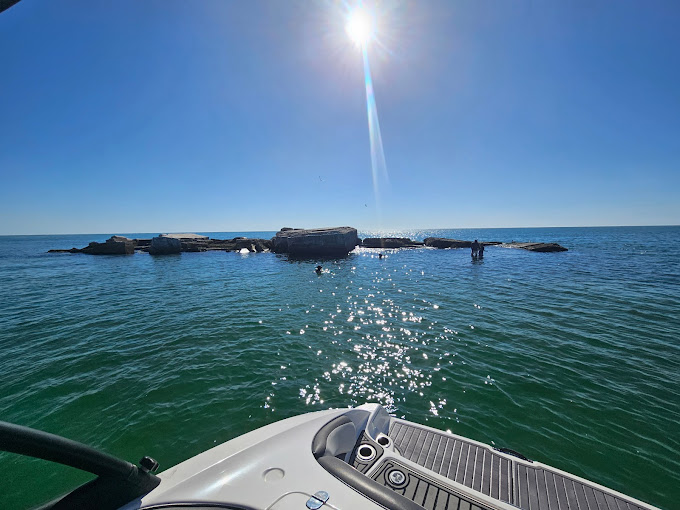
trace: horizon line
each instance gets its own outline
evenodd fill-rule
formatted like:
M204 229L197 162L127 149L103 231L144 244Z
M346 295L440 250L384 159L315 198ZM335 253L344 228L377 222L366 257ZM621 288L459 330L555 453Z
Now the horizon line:
M569 228L630 228L637 227L641 228L650 227L680 227L680 224L653 224L651 225L593 225L551 226L522 226L500 227L437 227L419 228L415 227L397 228L365 229L353 227L359 232L378 232L405 231L418 230L422 231L435 230L489 230L518 229L546 229ZM0 237L22 236L26 237L33 236L64 236L87 235L120 235L121 233L130 234L150 234L156 231L146 232L132 232L116 231L114 232L87 232L20 234L16 233L4 234L0 234ZM274 230L189 230L167 231L157 231L160 236L160 234L190 233L237 233L260 232L278 232L282 229ZM334 227L309 227L312 228L334 228L346 225L339 225Z

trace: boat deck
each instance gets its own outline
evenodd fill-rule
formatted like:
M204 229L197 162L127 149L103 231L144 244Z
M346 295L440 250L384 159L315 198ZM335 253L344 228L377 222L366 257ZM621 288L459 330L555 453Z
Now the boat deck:
M616 493L550 469L542 465L533 465L531 461L517 460L497 453L490 447L427 428L416 426L408 422L392 418L390 426L389 435L396 449L401 456L431 471L488 496L526 510L645 510L645 508L624 500ZM426 501L414 500L418 505L434 509L440 506L425 505ZM449 508L455 510L457 506Z

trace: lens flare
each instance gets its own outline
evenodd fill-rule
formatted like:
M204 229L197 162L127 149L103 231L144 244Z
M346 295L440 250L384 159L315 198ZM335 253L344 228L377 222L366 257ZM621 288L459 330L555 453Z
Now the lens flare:
M380 213L380 181L388 182L388 176L383 146L380 126L374 92L367 50L363 48L363 58L368 122L372 172L374 193L379 215Z
M345 29L351 40L359 47L363 48L369 43L373 36L374 30L372 18L369 13L359 6L350 12Z
M376 39L375 20L376 22L375 12L366 10L363 6L359 5L349 12L345 29L347 34L357 47L361 49L364 70L366 101L370 144L372 173L374 193L377 212L380 218L381 213L380 194L381 183L388 183L388 176L374 91L369 61L368 48L370 42Z

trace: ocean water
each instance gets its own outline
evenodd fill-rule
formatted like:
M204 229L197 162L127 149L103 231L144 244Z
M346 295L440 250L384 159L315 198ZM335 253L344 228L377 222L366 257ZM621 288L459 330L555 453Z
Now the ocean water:
M215 252L156 257L143 254L104 257L46 253L49 248L80 247L109 235L0 237L0 418L77 439L134 462L144 455L156 457L162 470L247 431L299 413L379 401L397 416L521 452L528 456L664 508L677 508L680 490L680 227L622 227L612 228L498 229L400 232L382 233L421 239L431 235L466 239L558 242L569 248L569 252L546 254L489 246L483 260L472 261L468 250L402 249L379 252L359 249L343 260L291 261L282 255ZM19 508L37 504L88 479L76 471L5 454L0 455L0 508ZM320 276L313 271L318 262L326 268ZM230 238L243 233L210 234Z

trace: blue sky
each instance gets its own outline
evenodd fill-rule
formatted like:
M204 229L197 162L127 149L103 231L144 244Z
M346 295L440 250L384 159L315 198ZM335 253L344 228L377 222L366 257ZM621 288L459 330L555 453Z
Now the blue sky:
M379 38L368 47L389 181L382 184L378 205L373 188L361 53L345 34L345 2L129 0L94 2L83 0L23 0L0 16L0 234L275 230L286 225L303 227L351 225L362 229L680 224L680 3L676 2L383 1L374 5Z

